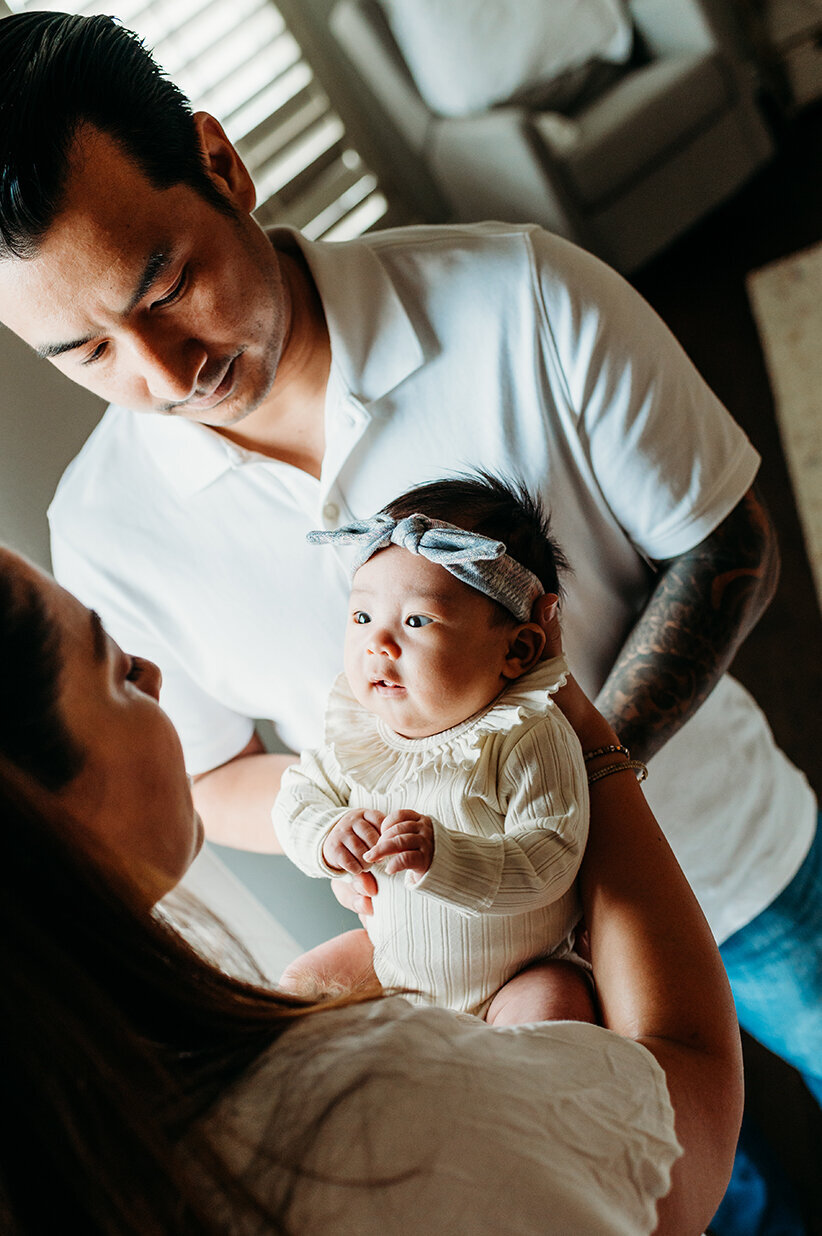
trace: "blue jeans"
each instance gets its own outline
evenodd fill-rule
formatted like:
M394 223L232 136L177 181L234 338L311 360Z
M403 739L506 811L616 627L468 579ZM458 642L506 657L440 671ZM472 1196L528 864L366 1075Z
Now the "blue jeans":
M813 844L800 869L785 890L763 912L724 943L720 949L736 1003L739 1023L750 1035L797 1070L818 1102L822 1106L822 826L821 814Z
M816 836L805 861L787 888L756 918L728 939L720 948L734 995L740 1025L763 1045L797 1069L816 1101L822 1105L822 832L820 812ZM768 1149L766 1141L745 1118L731 1182L710 1229L719 1236L799 1236L806 1231L789 1183Z

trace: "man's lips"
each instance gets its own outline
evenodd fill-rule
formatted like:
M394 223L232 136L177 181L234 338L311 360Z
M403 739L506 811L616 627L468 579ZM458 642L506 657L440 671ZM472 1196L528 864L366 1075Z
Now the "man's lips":
M230 393L234 380L234 370L236 355L229 363L218 382L208 394L188 399L182 404L176 406L197 411L208 410L215 406Z

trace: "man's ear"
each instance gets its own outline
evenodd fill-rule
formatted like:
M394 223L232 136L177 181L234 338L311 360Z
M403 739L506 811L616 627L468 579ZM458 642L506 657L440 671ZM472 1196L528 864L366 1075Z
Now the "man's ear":
M204 157L207 171L217 189L239 209L249 214L256 204L256 191L252 180L242 160L218 120L208 113L200 111L195 113L193 117L201 150Z
M542 652L546 637L543 628L535 623L527 623L516 628L512 636L502 671L503 676L513 681L534 667Z

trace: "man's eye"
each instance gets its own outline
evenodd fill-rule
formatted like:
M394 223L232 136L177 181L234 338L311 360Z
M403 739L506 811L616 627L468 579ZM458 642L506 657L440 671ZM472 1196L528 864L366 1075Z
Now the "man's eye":
M179 279L169 293L164 297L152 302L151 307L153 309L165 307L175 302L181 296L186 284L187 276L187 268L184 268L180 275Z
M370 615L363 611L358 611L354 613L353 618L354 623L359 624L366 624L371 622Z
M102 358L107 348L107 342L103 341L95 348L93 352L82 361L82 365L90 365Z
M414 628L422 627L431 623L433 620L429 617L421 615L409 615L405 621L407 626Z

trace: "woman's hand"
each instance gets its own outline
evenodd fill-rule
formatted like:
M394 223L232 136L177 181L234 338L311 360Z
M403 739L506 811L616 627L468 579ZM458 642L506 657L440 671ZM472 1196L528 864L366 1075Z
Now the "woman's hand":
M575 730L584 751L618 743L619 739L611 726L585 694L573 676L569 674L565 684L552 698ZM561 655L563 650L558 597L554 594L546 594L534 603L531 619L541 627L546 637L541 659L545 660Z
M542 628L545 635L545 644L540 657L541 660L548 660L562 653L562 638L559 617L559 597L555 594L547 593L535 601L532 609L531 620Z
M331 888L333 894L340 905L358 915L365 925L365 919L373 915L373 897L378 893L378 885L375 877L371 872L363 871L349 879L336 878L331 880Z

